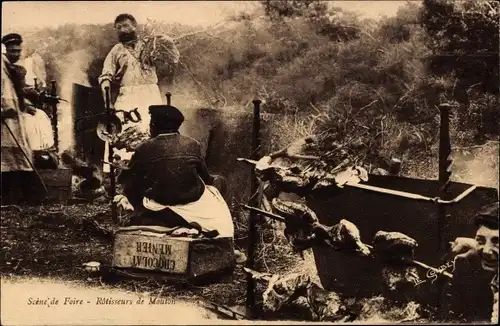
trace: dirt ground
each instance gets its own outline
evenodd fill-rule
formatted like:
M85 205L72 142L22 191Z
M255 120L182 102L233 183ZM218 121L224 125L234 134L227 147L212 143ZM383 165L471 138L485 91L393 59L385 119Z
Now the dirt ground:
M104 276L93 276L87 272L82 264L93 261L97 261L104 265L109 265L112 258L112 233L113 227L109 205L83 203L68 205L52 205L36 207L23 207L11 206L2 208L1 235L0 244L2 249L0 253L0 274L11 286L17 282L31 284L32 280L57 280L55 284L78 283L81 293L84 288L117 291L121 293L144 293L181 302L209 301L230 307L238 311L244 311L246 296L246 275L243 270L243 266L237 266L230 280L208 285L172 284L151 280L139 280L108 278ZM297 264L292 264L296 257L283 257L283 250L270 250L272 243L258 250L256 263L268 272L280 272L301 269L304 263L311 263L310 258ZM265 319L282 319L283 314L265 315ZM237 248L244 250L244 238L240 241L236 241ZM41 290L50 292L50 284ZM257 286L257 291L263 291L265 288ZM6 284L5 289L10 289Z
M169 299L156 304L150 303L151 298L156 298L152 294L142 291L138 292L121 290L107 286L90 286L80 281L64 281L53 278L32 278L15 276L2 278L2 325L40 325L61 324L98 325L110 325L139 324L146 325L177 324L205 324L210 323L219 318L216 314L191 301L176 299ZM102 304L106 298L119 301L124 304ZM144 303L140 303L140 299L144 299Z
M101 205L78 204L69 206L56 205L24 208L10 207L2 210L1 236L0 275L8 276L48 277L71 281L82 281L84 285L95 286L108 283L112 281L98 277L89 277L82 264L93 261L97 261L104 265L109 265L112 258L112 235L108 232L113 229L108 207ZM187 298L194 300L202 297L208 300L216 299L217 303L234 306L243 304L245 299L244 284L240 284L239 279L244 280L242 268L237 268L232 282L202 286L194 286L161 284L155 281L119 280L113 279L112 283L114 287L135 291L145 291L158 294L163 287L162 293L178 299Z

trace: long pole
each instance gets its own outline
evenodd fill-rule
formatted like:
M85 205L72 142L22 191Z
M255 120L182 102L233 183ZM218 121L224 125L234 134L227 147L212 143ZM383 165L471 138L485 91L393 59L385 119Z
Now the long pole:
M450 183L451 170L450 170L452 161L450 157L451 153L451 144L449 127L450 111L451 106L446 103L439 104L440 116L440 128L439 151L439 180L440 186L439 193L439 197L444 198L447 194ZM445 205L437 203L438 217L438 249L441 253L441 255L445 254L445 243L447 242L445 237L448 220L448 216ZM444 293L444 284L440 283L438 285L438 293L439 297L438 301L439 313L444 314L441 304Z
M449 131L450 107L448 104L444 103L439 105L440 115L440 129L439 152L439 182L440 184L439 197L445 198L450 184L451 169L450 171L452 161L450 160L451 151L451 143ZM438 238L439 240L438 247L439 252L445 248L446 239L444 239L444 233L447 221L447 215L444 205L438 204Z
M56 153L59 153L59 145L58 124L58 110L57 105L55 102L52 106L52 111L53 109L52 116L52 124L54 135L54 143L56 151ZM51 96L56 97L57 97L56 81L52 79L51 84Z
M254 270L255 255L255 251L257 236L257 230L256 223L257 215L255 211L250 211L248 223L248 228L249 232L248 237L248 257L246 267ZM251 159L259 159L260 139L260 107L261 101L257 99L253 101L254 106L253 111L252 145ZM247 276L247 294L246 303L248 315L252 318L254 318L256 314L255 301L255 281L249 273ZM258 197L253 195L258 191L258 183L255 171L253 167L251 174L251 193L254 203ZM250 204L254 206L253 203Z
M110 173L109 175L110 179L111 193L111 209L112 219L114 223L118 223L117 208L117 203L115 203L114 198L116 195L116 187L115 172L115 168L113 164L113 149L114 147L112 142L108 142L109 149L108 156L108 160L110 169ZM107 122L107 131L109 134L113 134L111 121L113 113L111 109L110 98L110 88L105 86L105 101L107 117L108 117Z
M20 150L30 166L33 170L37 176L43 188L45 193L49 192L48 191L44 182L41 176L38 171L35 167L31 159L26 153L22 147L19 143L14 134L10 128L7 122L2 117L2 124L3 122L6 128L9 132L14 141Z

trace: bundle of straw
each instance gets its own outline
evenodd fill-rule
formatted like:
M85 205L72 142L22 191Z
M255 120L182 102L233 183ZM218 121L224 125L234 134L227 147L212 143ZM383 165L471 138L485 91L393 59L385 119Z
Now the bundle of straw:
M145 45L141 52L140 56L140 60L143 65L159 65L174 66L179 62L180 54L175 44L174 40L170 37L166 35L144 35L143 40Z

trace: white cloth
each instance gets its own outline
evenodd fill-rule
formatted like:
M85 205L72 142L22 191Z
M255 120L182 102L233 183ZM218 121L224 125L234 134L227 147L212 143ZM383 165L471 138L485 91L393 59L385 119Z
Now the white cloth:
M219 237L234 237L234 227L232 217L228 206L220 193L215 187L207 185L203 194L198 201L182 205L169 206L160 204L151 199L144 197L143 202L144 207L152 211L159 211L168 208L178 214L190 223L194 222L198 223L201 227L207 230L217 230L219 233Z
M138 112L140 113L142 121L138 123L130 122L123 124L123 131L130 126L134 125L138 126L141 131L148 131L150 119L149 110L149 106L154 105L163 104L163 99L161 95L160 90L157 84L148 84L144 85L122 86L114 106L116 110L123 110L129 112L138 107ZM107 142L105 145L104 161L108 161L109 149L109 145ZM104 164L104 172L109 172L110 170L108 164ZM119 113L118 116L123 122L123 114Z
M37 109L35 114L33 115L26 114L25 118L26 128L29 132L27 135L27 139L30 146L33 150L42 150L50 148L54 145L54 135L50 118L48 116L44 111Z

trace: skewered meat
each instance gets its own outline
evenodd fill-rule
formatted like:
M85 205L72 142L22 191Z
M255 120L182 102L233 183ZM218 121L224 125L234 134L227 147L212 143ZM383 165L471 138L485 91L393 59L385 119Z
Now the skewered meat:
M418 272L416 267L408 266L383 266L382 269L382 276L385 285L389 292L398 292L403 294L412 295L411 291L414 286L419 279Z
M322 229L322 225L319 224L316 214L305 205L291 201L287 201L276 198L274 198L271 203L272 207L280 215L285 216L285 236L297 252L301 252L320 242L322 240L314 232ZM325 228L323 232L319 234L328 237L328 232Z
M323 225L319 222L315 213L304 204L274 198L272 201L272 206L280 215L285 216L285 235L292 245L298 251L302 251L316 245L326 244L332 247L358 251L364 255L369 255L370 251L366 245L361 242L359 230L353 223L343 219L336 225L329 227Z
M370 255L370 249L361 241L359 229L352 223L344 219L343 218L340 222L331 228L330 233L337 245L341 244L344 249L356 250L365 256Z
M385 264L381 271L384 282L388 291L386 295L398 299L403 299L409 297L413 294L414 286L419 280L416 267L408 265L404 263L413 260L415 247L419 246L416 241L410 237L402 233L394 232L378 231L375 236L373 242L377 255L381 260Z
M134 152L138 146L149 138L148 134L135 126L130 126L120 134L117 136L117 140L113 143L114 147L119 150L125 149L129 152Z
M317 193L320 190L327 190L331 196L331 190L335 190L341 188L347 183L357 183L368 180L368 174L366 170L358 166L349 166L349 160L345 160L338 165L334 166L327 162L319 160L298 160L287 157L280 157L276 159L267 156L260 159L255 166L257 177L262 181L269 181L273 186L282 191L295 193L302 197L308 195L313 191Z
M379 231L374 235L373 244L378 256L384 261L394 263L410 261L414 259L414 251L418 244L414 239L402 233L394 232Z

